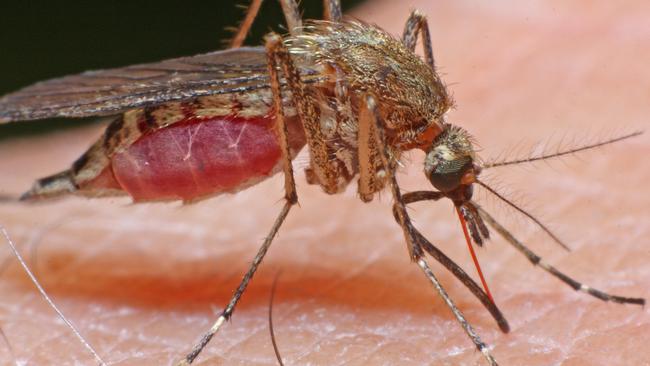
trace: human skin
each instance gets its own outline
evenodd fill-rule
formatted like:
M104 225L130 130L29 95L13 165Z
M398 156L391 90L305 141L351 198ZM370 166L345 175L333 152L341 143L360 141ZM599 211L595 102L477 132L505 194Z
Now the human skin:
M68 199L37 205L6 203L0 206L0 222L18 245L54 301L110 365L167 365L180 358L213 322L238 283L281 206L282 178L278 176L236 195L225 195L187 206L176 203L130 204L128 199ZM408 3L393 1L370 1L350 14L381 26L392 34L399 34L411 8L418 8L429 17L436 62L457 103L446 119L467 129L475 137L484 160L503 154L508 158L526 156L537 142L572 146L647 127L650 96L648 2L628 1L624 7L612 2L563 1L514 5L506 1L478 4L468 1L437 3L412 0ZM296 169L300 205L293 210L233 316L196 361L201 365L276 365L268 330L268 308L272 281L278 276L274 307L275 334L286 365L480 365L486 364L421 272L409 261L402 233L392 219L388 192L368 205L357 199L354 183L345 194L330 196L306 183L301 169ZM556 267L578 280L614 294L647 298L650 294L649 208L647 156L650 148L650 136L645 135L609 146L547 163L485 171L484 178L545 221L573 250L568 254L520 216L480 189L475 196L523 241ZM494 239L477 252L497 304L511 323L511 332L504 335L478 301L450 274L430 260L438 277L502 365L642 365L650 363L650 317L644 307L606 303L573 290L531 264L494 233ZM14 261L0 276L0 325L12 349L0 342L0 365L14 360L30 365L94 364L92 358L39 295ZM5 140L0 146L0 188L5 195L16 195L28 188L32 180L65 168L102 132L98 125L26 139ZM456 217L449 202L415 204L410 212L423 233L476 278ZM423 153L415 152L397 176L404 190L431 189L422 172ZM295 168L305 168L305 156L297 158ZM7 249L1 251L2 258L11 258Z

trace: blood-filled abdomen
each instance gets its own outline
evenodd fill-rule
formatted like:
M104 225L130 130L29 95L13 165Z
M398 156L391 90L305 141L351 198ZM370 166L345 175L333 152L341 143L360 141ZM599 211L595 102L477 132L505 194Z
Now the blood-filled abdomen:
M171 102L152 107L130 110L112 118L103 135L67 170L39 179L21 198L25 200L34 200L74 194L90 197L114 196L128 194L135 201L159 201L174 200L193 201L224 192L236 192L262 181L282 169L283 160L278 135L275 129L275 115L270 91L257 91L252 93L218 95L199 98L190 102ZM304 131L296 114L285 114L292 109L284 109L290 151L292 159L306 144Z
M113 155L111 159L111 166L116 182L136 201L163 200L179 199L189 201L222 192L238 191L268 177L281 169L281 152L274 126L275 118L267 116L247 118L234 116L220 116L207 118L191 118L144 134L131 145Z

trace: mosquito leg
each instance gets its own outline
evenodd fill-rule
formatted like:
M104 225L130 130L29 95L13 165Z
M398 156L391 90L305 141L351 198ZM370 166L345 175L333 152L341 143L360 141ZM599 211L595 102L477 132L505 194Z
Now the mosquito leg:
M342 11L341 7L340 0L324 0L324 19L329 21L336 22L340 22L342 19Z
M267 252L274 238L289 212L292 206L298 202L292 165L290 149L288 142L288 133L284 118L284 111L277 65L276 44L271 36L267 42L268 68L273 96L276 119L276 127L283 158L283 169L285 180L285 198L286 202L250 266L228 304L210 330L203 336L199 342L178 366L191 364L221 327L232 315L237 304L244 293L249 283Z
M425 60L428 65L433 69L435 69L435 65L430 34L427 20L425 15L416 10L413 10L406 23L402 37L402 41L409 50L414 51L416 46L418 33L421 34L423 45Z
M313 97L307 93L301 81L299 72L292 59L280 36L275 33L271 33L265 37L266 46L269 57L274 57L286 80L287 88L291 92L292 100L300 118L305 133L310 155L310 170L313 174L311 179L320 184L324 191L329 194L338 193L347 183L342 172L341 162L332 158L326 137L320 123L320 112Z
M446 197L442 192L432 191L415 191L413 192L409 192L402 195L403 202L407 205L411 203L427 200L437 201Z
M181 361L176 366L181 366L190 365L196 358L222 326L224 322L230 319L235 308L245 291L249 283L263 259L280 227L284 221L293 203L287 201L279 215L276 219L269 233L255 256L251 265L241 281L230 301L208 332L206 332L198 343L194 347L190 353Z
M375 193L381 190L385 184L385 178L386 170L389 170L388 163L384 163L381 152L376 139L377 129L374 117L370 115L371 111L367 108L363 108L359 116L358 145L359 174L358 187L358 193L361 200L365 202L371 201ZM416 260L422 254L420 248L411 242L412 236L407 236L407 243L412 260ZM394 212L399 223L405 220L404 216L399 216L400 212L394 205Z
M248 8L245 16L229 44L229 48L236 48L241 47L257 16L261 7L263 0L252 0ZM281 6L288 26L289 32L293 35L300 32L300 27L302 26L302 22L298 6L295 0L279 0ZM335 22L341 21L342 17L341 5L339 0L323 0L324 6L324 19Z
M279 0L281 4L291 35L300 30L295 29L302 27L302 22L298 6L295 0ZM340 0L323 0L323 4L324 10L323 19L329 21L336 22L340 22L342 18L342 12L340 2Z
M541 257L536 254L512 235L509 231L500 224L488 213L475 203L472 202L484 220L512 245L516 249L526 256L533 265L541 267L544 270L562 281L577 291L581 291L604 301L610 301L618 303L626 303L644 305L646 300L642 298L635 298L612 295L590 287L583 284L577 281L565 274L561 272L554 267L544 262Z
M331 149L327 144L327 139L322 129L320 121L320 112L314 99L306 92L300 79L300 75L280 37L272 32L265 39L267 49L277 59L276 63L281 68L286 79L287 86L292 95L293 103L298 111L305 133L310 154L310 166L306 171L309 184L319 184L327 194L339 193L346 185L351 177L345 170L345 163L336 157ZM296 35L299 31L302 23L300 18L295 0L280 0L288 24L292 35ZM325 11L325 20L340 21L341 17L341 8L339 0L323 0Z
M444 289L431 270L426 261L422 258L417 260L418 266L422 269L426 276L434 286L447 305L463 328L468 336L477 348L485 357L489 365L494 366L498 366L498 364L490 352L486 344L482 341L469 322L465 318L464 316Z
M481 287L459 266L451 259L445 255L442 251L432 244L413 226L414 238L415 242L437 261L444 266L479 300L493 317L502 331L506 334L510 330L508 322L497 306L490 299ZM426 200L438 200L445 197L442 193L431 191L418 191L414 192L405 193L402 198L405 205L416 202ZM393 210L394 217L398 220L396 208L394 205Z
M417 229L413 229L415 236L415 240L425 251L454 275L481 303L494 319L502 332L506 333L510 332L510 326L507 320L501 311L480 286L455 262L434 245L426 238Z
M395 175L396 162L391 161L390 153L385 142L384 123L373 97L368 95L362 101L361 109L359 117L359 143L360 157L362 150L370 148L373 139L385 168L385 178L390 186L394 202L394 207L398 223L402 228L412 260L418 265L443 299L476 347L484 356L490 365L497 365L487 346L480 338L439 282L424 259L422 248L415 239L416 231L411 222L405 207ZM368 174L368 171L360 171L360 174Z
M263 0L252 0L247 10L247 12L243 20L238 27L234 37L230 42L229 48L236 48L241 47L253 24L260 10ZM302 26L302 21L298 6L295 0L279 0L287 25L289 32L293 35L299 34Z
M413 228L405 208L399 188L394 177L394 171L396 164L390 157L390 153L383 142L385 137L383 127L383 123L374 97L367 95L360 109L358 126L359 174L358 191L363 201L370 200L373 194L379 190L385 181L389 182L394 202L394 212L400 225L403 229L410 256L413 261L417 261L423 255L422 248L414 242ZM381 166L383 168L377 171L377 166Z
M248 7L244 18L239 25L235 34L229 43L228 48L238 48L242 46L250 30L259 11L262 4L263 0L252 0L250 5Z
M414 236L415 241L430 255L445 267L462 283L466 286L491 314L497 323L501 330L505 333L509 332L509 324L499 309L490 299L484 291L465 271L421 234L417 228L413 227ZM406 193L402 195L402 199L405 205L421 201L430 200L437 201L445 197L443 193L434 191L417 191ZM397 221L397 209L394 205L393 213Z
M294 0L279 0L286 20L289 32L293 35L300 33L300 29L302 26L302 21L300 12L298 6L297 2Z
M507 333L511 330L506 319L497 306L477 283L459 266L425 238L417 229L414 229L415 237L416 242L423 247L425 251L445 267L472 292L488 311L492 315L502 332Z

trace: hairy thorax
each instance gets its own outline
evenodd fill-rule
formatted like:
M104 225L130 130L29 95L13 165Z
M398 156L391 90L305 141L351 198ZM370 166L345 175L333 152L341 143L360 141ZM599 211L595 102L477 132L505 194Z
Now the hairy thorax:
M359 113L363 99L367 95L371 95L378 101L381 114L386 124L387 142L394 158L398 161L402 152L415 148L426 149L442 130L443 116L453 104L444 85L433 69L396 39L377 27L356 22L334 23L319 21L306 26L303 33L287 40L290 51L298 63L314 67L325 77L323 82L309 86L309 97L316 99L322 129L327 142L329 156L339 167L340 172L338 186L332 193L342 190L358 172L357 134ZM320 184L317 176L308 171L308 177L312 183ZM380 180L374 191L380 191L385 184Z

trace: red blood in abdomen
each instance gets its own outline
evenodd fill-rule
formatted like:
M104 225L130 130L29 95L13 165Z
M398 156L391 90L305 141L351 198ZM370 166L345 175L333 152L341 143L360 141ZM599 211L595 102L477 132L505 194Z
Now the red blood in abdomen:
M117 181L136 201L177 199L190 200L221 192L235 191L262 180L271 175L280 161L281 153L275 132L273 131L274 117L264 117L248 119L228 116L209 118L192 118L146 134L125 150L114 155L112 159L112 168Z

